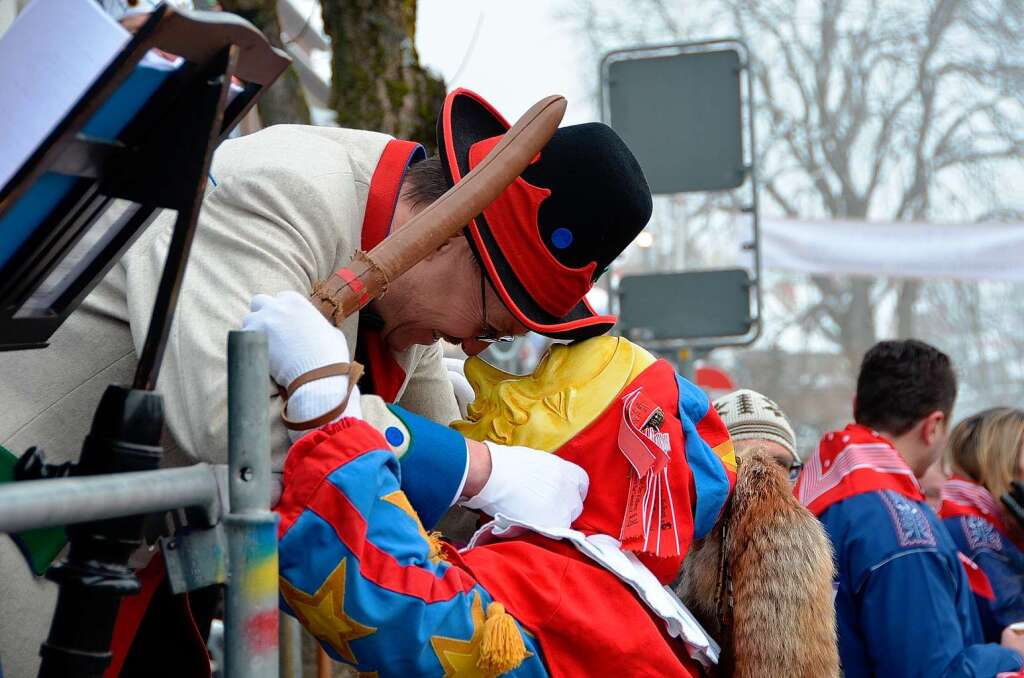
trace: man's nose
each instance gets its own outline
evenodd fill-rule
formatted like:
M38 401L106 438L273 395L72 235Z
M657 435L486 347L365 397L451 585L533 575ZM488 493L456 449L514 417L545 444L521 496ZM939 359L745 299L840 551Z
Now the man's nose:
M466 355L472 357L482 352L488 348L489 344L485 342L474 339L465 339L461 342L461 346Z

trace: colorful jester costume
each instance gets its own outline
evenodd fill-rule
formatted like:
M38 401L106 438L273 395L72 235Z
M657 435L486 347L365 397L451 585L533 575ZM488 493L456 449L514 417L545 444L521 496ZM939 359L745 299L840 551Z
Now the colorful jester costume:
M665 585L674 579L693 540L706 537L721 513L734 481L735 467L729 435L701 390L676 375L671 366L621 338L599 337L570 346L554 346L531 377L514 377L474 359L465 370L478 395L467 420L454 427L468 437L544 449L582 466L591 477L583 512L569 530L519 523L497 515L462 552L437 541L428 531L460 493L468 459L462 436L394 407L392 424L379 433L361 420L344 419L307 435L294 445L286 461L279 527L282 608L298 617L334 658L378 676L580 676L585 675L692 676L717 659L717 647Z

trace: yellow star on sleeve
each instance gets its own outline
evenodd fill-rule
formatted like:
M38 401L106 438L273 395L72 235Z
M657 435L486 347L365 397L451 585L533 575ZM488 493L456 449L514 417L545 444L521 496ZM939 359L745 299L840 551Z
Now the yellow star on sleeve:
M354 665L358 663L349 645L350 641L365 637L375 632L376 628L362 625L344 612L346 558L343 558L314 594L310 595L295 587L282 577L280 581L283 596L304 627L317 638L328 644L342 657Z
M397 507L405 513L415 522L418 531L428 548L428 556L431 562L435 564L446 559L443 553L439 532L428 533L423 526L417 514L403 491L397 490L381 497L382 500Z
M473 632L469 640L438 636L431 636L431 645L444 671L444 678L464 677L469 678L494 678L499 674L492 671L486 670L480 666L486 618L479 590L475 591L471 611L471 618L473 626ZM534 654L526 651L519 661Z
M464 677L471 678L489 678L477 664L479 657L485 619L482 600L479 591L475 591L471 611L473 630L471 638L465 641L459 639L441 636L431 636L431 644L438 659L445 671L444 678Z

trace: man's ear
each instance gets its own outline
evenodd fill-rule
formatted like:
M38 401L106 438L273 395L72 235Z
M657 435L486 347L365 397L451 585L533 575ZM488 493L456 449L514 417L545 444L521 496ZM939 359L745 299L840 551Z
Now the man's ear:
M921 434L922 442L928 446L932 446L936 440L941 434L946 423L946 415L941 411L934 411L926 416L921 427Z
M463 235L460 233L445 240L439 247L428 254L424 259L430 259L438 257L445 257L464 249L468 250L468 243Z

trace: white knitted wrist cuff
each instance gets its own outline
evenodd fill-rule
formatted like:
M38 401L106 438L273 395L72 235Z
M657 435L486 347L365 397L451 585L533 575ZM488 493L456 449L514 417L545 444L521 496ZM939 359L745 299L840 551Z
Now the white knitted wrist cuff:
M291 421L300 422L316 418L336 407L346 395L349 383L349 378L341 376L335 376L313 381L298 388L288 401L287 410L287 416ZM345 416L361 418L358 387L352 392L345 410L338 418Z
M281 387L288 388L294 380L306 373L329 364L338 363L349 363L347 351L322 351L316 354L310 353L300 356L293 362L288 364L279 376L288 383L279 383Z

